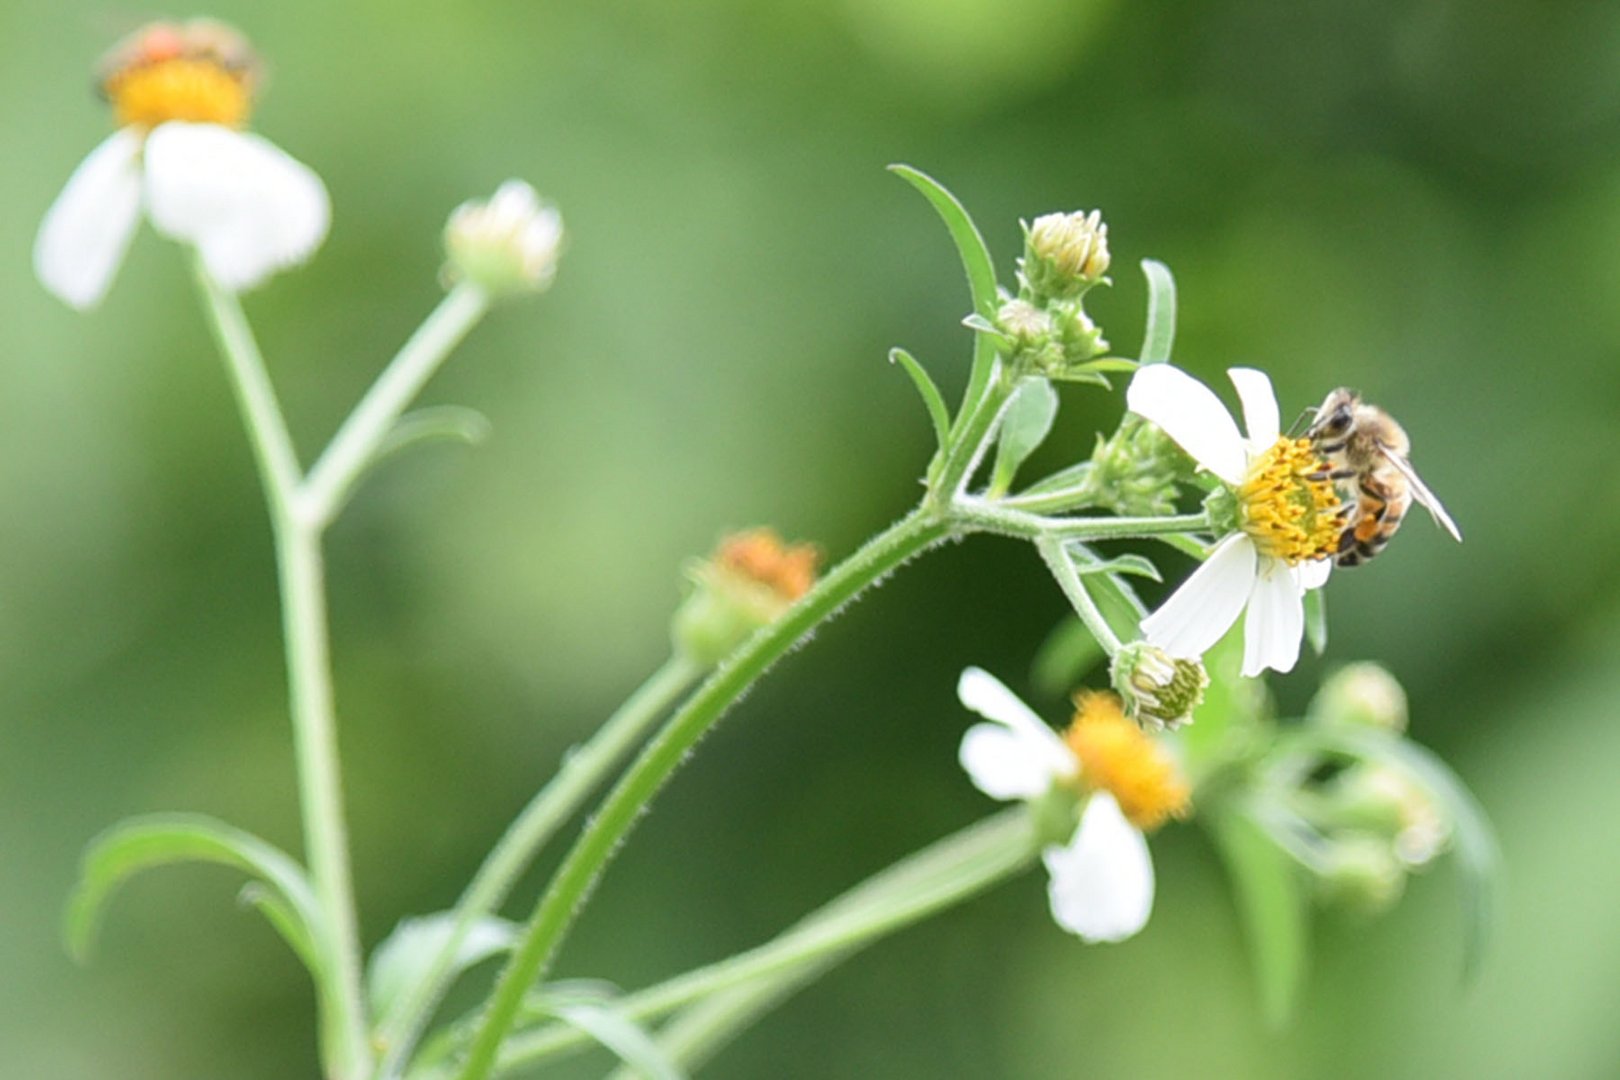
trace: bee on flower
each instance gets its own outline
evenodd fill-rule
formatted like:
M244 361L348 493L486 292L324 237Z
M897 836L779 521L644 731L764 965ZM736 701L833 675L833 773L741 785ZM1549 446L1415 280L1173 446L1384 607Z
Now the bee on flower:
M327 192L315 173L260 136L245 130L261 76L258 58L242 35L220 22L201 19L181 23L161 22L146 26L111 49L98 68L98 88L112 107L118 128L80 163L44 218L33 249L36 274L48 290L76 308L89 309L101 301L125 255L143 211L160 234L197 248L206 271L223 287L236 292L258 284L271 274L307 260L325 237L330 216Z
M1061 735L1053 730L1004 685L982 669L970 667L959 677L958 694L963 705L990 721L970 727L962 740L958 759L977 788L997 800L1056 801L1063 809L1061 843L1048 844L1041 854L1049 875L1048 897L1053 917L1061 927L1089 942L1118 942L1143 929L1152 909L1155 879L1145 836L1169 819L1187 815L1189 792L1166 749L1124 716L1118 698L1108 693L1081 694L1073 724Z
M1199 658L1243 616L1245 645L1242 674L1255 677L1268 668L1286 673L1297 663L1304 627L1303 594L1325 583L1344 528L1343 507L1328 470L1310 440L1281 434L1279 409L1269 377L1257 370L1237 367L1228 371L1242 404L1247 431L1246 439L1213 391L1193 377L1167 363L1141 367L1126 390L1129 410L1157 425L1202 467L1228 487L1236 502L1236 528L1213 548L1206 560L1141 627L1146 640L1178 658Z

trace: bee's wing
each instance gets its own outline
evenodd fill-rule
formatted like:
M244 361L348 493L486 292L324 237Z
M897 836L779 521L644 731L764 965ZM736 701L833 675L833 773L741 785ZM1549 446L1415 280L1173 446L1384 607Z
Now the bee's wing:
M1435 522L1460 543L1463 539L1460 530L1440 501L1421 479L1409 462L1401 455L1380 443L1379 448L1385 461L1399 471L1410 484L1415 499L1429 511Z

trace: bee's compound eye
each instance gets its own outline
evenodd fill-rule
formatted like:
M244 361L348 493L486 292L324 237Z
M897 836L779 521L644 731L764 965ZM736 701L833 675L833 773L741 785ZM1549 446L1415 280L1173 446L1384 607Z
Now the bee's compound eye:
M1327 422L1326 427L1334 435L1343 434L1351 425L1351 414L1347 408L1341 407L1336 409Z

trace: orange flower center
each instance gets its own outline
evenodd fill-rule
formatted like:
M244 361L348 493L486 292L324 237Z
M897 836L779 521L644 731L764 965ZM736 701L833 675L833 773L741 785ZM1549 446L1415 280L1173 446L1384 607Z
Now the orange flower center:
M815 582L819 553L812 544L787 545L773 530L761 528L741 533L726 538L721 544L714 559L716 565L767 588L783 601L792 602L803 596Z
M247 123L258 72L258 60L245 38L231 27L213 20L196 19L181 23L159 22L147 26L117 44L103 59L99 67L100 88L113 106L119 126L151 127L170 121L209 123L238 127Z
M1119 699L1110 693L1083 693L1076 696L1077 715L1063 737L1080 764L1080 782L1091 791L1106 791L1113 796L1128 821L1145 832L1158 828L1169 817L1184 817L1190 809L1188 786L1181 780L1175 764L1162 747L1124 716Z

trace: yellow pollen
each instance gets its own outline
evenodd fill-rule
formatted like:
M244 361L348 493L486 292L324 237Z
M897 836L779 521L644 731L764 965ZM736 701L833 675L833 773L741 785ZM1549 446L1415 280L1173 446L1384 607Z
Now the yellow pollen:
M1316 454L1310 439L1282 437L1252 464L1247 478L1237 490L1241 505L1242 527L1265 555L1284 560L1290 565L1335 554L1344 525L1339 496L1331 479L1313 477L1329 468Z
M178 57L131 66L110 76L104 85L120 126L152 127L170 121L212 123L235 127L245 124L249 113L250 91L243 72L234 72L209 59Z
M1176 766L1160 745L1124 716L1119 699L1110 693L1082 693L1076 696L1077 715L1063 737L1080 764L1080 781L1089 789L1110 792L1129 821L1144 832L1158 828L1169 817L1183 818L1189 810L1189 790L1178 774Z

